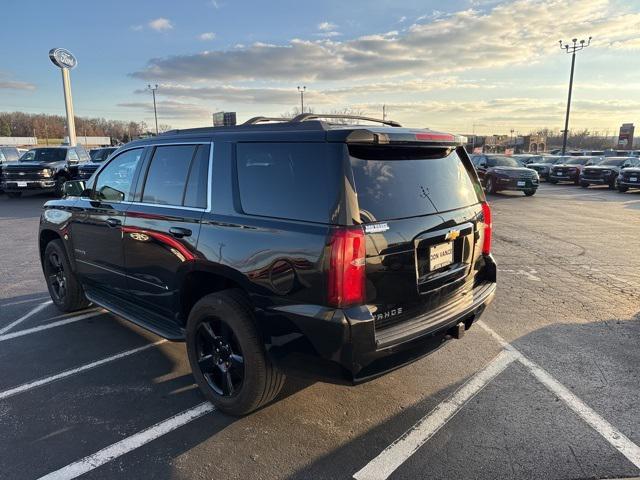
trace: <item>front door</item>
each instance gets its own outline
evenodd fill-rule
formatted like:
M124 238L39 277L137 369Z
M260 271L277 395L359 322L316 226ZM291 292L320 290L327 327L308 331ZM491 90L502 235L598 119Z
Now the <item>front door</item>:
M208 205L208 177L211 143L196 144L157 146L150 155L150 159L143 168L146 173L140 177L145 183L137 189L140 193L139 201L134 201L128 211L123 231L125 262L127 273L128 290L137 303L174 321L178 308L181 282L189 271L197 254L196 248L201 219Z
M95 288L108 293L121 295L126 288L126 273L124 267L124 255L122 239L122 228L125 224L126 212L129 207L133 182L139 168L144 148L138 148L123 152L108 163L95 180L90 198L82 198L76 203L71 224L71 236L77 269L82 281L90 288Z

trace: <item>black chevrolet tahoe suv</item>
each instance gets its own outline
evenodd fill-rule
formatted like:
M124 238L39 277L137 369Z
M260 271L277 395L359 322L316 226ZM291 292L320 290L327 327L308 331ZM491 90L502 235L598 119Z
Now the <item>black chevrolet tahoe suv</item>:
M2 172L2 187L10 197L20 197L26 191L54 192L58 196L62 196L64 182L76 177L78 166L83 163L87 162L90 158L83 146L70 147L64 146L59 147L44 147L31 149L22 156L19 161L5 167Z
M423 357L472 326L495 295L496 266L491 254L491 212L476 174L458 136L419 129L401 128L396 122L380 121L384 126L335 124L308 113L287 121L266 123L259 117L237 127L200 128L174 131L121 146L87 182L73 181L65 184L66 198L45 203L38 236L41 262L52 300L65 313L96 304L163 337L185 342L193 374L205 396L225 413L244 415L277 397L287 373L348 385L365 381Z

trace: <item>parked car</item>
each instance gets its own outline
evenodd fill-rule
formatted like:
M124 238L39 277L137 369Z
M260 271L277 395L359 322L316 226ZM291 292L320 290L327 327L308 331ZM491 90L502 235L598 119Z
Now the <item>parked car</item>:
M515 155L512 155L512 158L514 158L520 162L523 166L527 166L532 163L539 161L542 159L542 155L534 154L519 154Z
M1 180L3 167L11 163L18 161L19 157L19 153L17 148L10 146L0 146L0 178ZM0 194L4 191L0 181Z
M472 156L472 161L475 167L486 192L494 194L499 191L510 190L523 191L527 197L535 194L539 185L539 177L536 171L522 166L519 162L510 156L483 154Z
M302 114L292 120L267 124L255 118L240 126L178 130L127 144L102 164L88 182L76 181L66 183L67 198L46 202L41 219L38 248L52 301L63 311L70 312L94 303L171 340L186 340L189 360L196 380L205 396L225 413L245 414L274 399L283 385L286 373L351 384L363 382L421 358L451 338L459 338L480 316L496 291L496 265L491 255L491 212L460 137L421 129L408 129L386 119L383 127L329 123L312 114ZM343 116L339 119L359 120L363 117Z
M596 165L603 161L603 157L575 156L577 157L571 157L560 163L554 165L550 167L548 178L549 183L556 184L560 182L571 182L578 185L580 181L580 174L585 166L589 166Z
M117 147L106 147L104 148L94 149L90 151L90 156L91 160L83 164L78 167L78 173L76 177L78 179L89 179L91 176L106 159L113 153L117 150Z
M541 159L538 161L528 164L527 167L534 170L538 173L540 180L547 180L549 175L550 169L552 165L562 163L572 158L567 156L543 155Z
M580 175L580 185L585 188L591 185L607 185L612 189L617 188L617 179L622 169L629 167L635 167L640 163L638 159L634 157L608 157L598 165L585 167Z
M619 192L623 193L627 191L631 188L636 189L640 189L640 158L634 156L633 163L622 168L618 176L616 184Z
M15 198L21 196L23 192L36 190L43 192L48 191L55 192L57 196L62 196L64 182L76 176L78 165L89 160L89 156L84 147L79 146L75 147L59 146L61 147L48 147L34 148L26 153L16 162L4 168L2 176L2 186L9 196Z

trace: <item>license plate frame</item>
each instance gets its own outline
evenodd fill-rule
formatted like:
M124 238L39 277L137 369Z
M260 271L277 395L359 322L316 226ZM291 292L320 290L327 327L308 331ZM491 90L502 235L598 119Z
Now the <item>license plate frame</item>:
M26 187L28 186L28 182L24 181L17 181L16 183L17 187L21 188Z
M632 182L636 182L638 181L638 177L631 177L628 179Z
M524 181L517 181L517 186L520 187L524 187L526 184L526 182Z
M445 242L429 246L429 272L435 271L453 264L454 250L454 246L453 242Z

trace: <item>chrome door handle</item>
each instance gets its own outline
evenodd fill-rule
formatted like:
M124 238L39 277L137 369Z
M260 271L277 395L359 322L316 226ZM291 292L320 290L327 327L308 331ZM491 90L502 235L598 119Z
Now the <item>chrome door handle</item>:
M192 235L192 231L188 229L179 227L172 227L169 229L169 233L173 236L177 238L179 238L188 237Z

